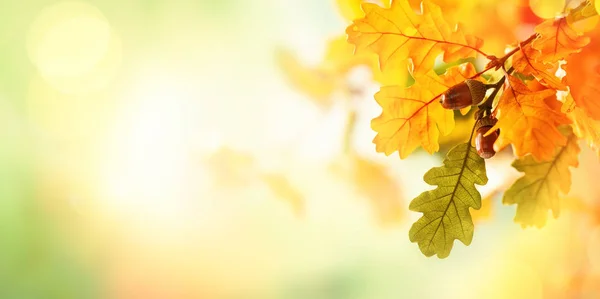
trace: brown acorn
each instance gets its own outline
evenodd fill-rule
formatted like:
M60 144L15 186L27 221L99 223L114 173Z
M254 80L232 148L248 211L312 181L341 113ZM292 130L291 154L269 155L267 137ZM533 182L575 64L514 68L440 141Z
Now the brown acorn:
M491 115L483 118L478 122L478 126L476 132L475 144L477 152L481 158L487 159L493 157L496 153L493 147L495 142L499 136L499 129L486 136L484 136L495 124L497 120L495 118L491 118Z
M486 84L476 80L468 79L460 83L449 88L445 93L441 95L440 100L441 105L446 109L458 110L470 106L479 104L485 96L487 88Z

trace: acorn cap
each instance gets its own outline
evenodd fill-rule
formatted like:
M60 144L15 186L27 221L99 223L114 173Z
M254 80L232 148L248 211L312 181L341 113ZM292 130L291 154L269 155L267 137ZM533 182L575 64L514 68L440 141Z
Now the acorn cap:
M491 127L495 125L497 121L497 119L488 116L480 119L478 123L477 128L486 127Z
M472 105L476 106L477 105L482 101L485 96L486 91L487 89L484 83L481 82L476 80L470 79L466 79L465 82L469 88L469 90L471 94L472 101Z

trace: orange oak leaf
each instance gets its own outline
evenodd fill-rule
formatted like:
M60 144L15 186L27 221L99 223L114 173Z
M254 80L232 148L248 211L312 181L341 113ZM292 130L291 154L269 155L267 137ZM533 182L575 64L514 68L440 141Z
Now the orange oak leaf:
M575 107L570 108L570 112L566 115L573 121L573 131L577 137L582 138L589 147L593 150L600 156L600 122L592 119L579 107L575 106Z
M408 69L414 77L426 76L433 69L436 57L443 53L445 62L452 62L462 58L474 56L478 53L487 56L479 49L483 44L481 40L473 36L463 34L461 30L453 24L449 24L444 18L440 7L428 1L422 2L422 14L416 14L407 1L393 1L391 8L386 9L374 4L368 3L361 4L366 17L354 21L346 30L348 41L356 46L356 53L371 51L377 54L379 58L379 63L382 71Z
M448 0L429 0L442 8L446 20L450 22L457 19L463 27L468 28L470 34L481 37L485 37L485 43L481 48L482 51L488 53L502 53L505 49L507 44L515 43L514 41L524 39L523 32L520 28L534 26L544 21L534 14L529 5L529 0L480 1ZM411 3L411 7L416 10L420 9L422 0L407 0Z
M535 30L539 35L537 39L532 42L532 47L540 52L536 55L535 59L539 61L543 61L547 63L557 63L561 60L566 58L573 53L577 53L590 42L589 37L584 36L569 26L565 18L561 18L556 20L548 20L537 26Z
M594 37L591 41L589 45L583 48L581 52L570 56L565 67L566 71L566 80L569 85L571 94L577 106L584 110L590 117L596 120L600 120L600 102L598 98L600 92L600 26L599 28L591 33Z
M376 102L382 107L382 114L371 121L371 128L378 133L372 142L376 144L376 151L389 155L398 150L400 158L404 159L420 145L430 153L438 151L439 147L438 139L440 134L445 135L449 134L455 126L453 111L445 109L438 103L439 96L450 87L462 82L466 78L470 78L476 73L472 64L467 63L448 69L444 75L440 76L431 71L410 87L406 88L399 86L389 86L383 87L375 95Z
M517 72L527 75L532 75L542 84L547 87L559 90L567 90L567 88L555 74L558 66L549 65L544 62L535 59L539 52L532 47L531 44L525 46L520 48L513 57L513 61L512 65Z
M495 112L498 122L489 132L500 129L500 134L494 145L494 149L498 152L508 145L512 143L514 153L518 158L530 153L537 161L546 161L552 158L556 147L565 145L566 139L557 128L559 125L571 123L570 121L560 110L561 103L556 99L556 91L552 89L546 89L539 87L527 86L514 76L508 76L508 85L501 97Z

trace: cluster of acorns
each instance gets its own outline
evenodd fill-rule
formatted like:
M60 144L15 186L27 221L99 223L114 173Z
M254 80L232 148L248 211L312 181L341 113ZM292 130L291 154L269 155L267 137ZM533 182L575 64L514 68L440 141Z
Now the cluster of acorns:
M477 80L468 79L450 88L445 93L441 95L440 100L441 105L446 109L459 110L471 106L476 106L483 102L486 91L489 86ZM496 154L493 145L499 136L499 129L486 136L484 136L495 124L497 120L487 111L483 114L476 114L481 116L478 120L476 126L476 134L475 143L476 149L480 157L487 159L492 157Z

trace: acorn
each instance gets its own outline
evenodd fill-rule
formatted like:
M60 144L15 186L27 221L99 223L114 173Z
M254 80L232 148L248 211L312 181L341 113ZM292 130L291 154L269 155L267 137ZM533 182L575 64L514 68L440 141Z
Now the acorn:
M499 136L499 129L486 136L484 136L495 124L498 121L490 116L487 116L479 120L476 132L475 144L478 155L484 159L488 159L494 156L496 152L493 147L495 142Z
M479 104L485 96L487 88L486 84L476 80L468 79L460 83L449 88L446 92L441 95L440 100L441 105L446 109L458 110L470 106Z

